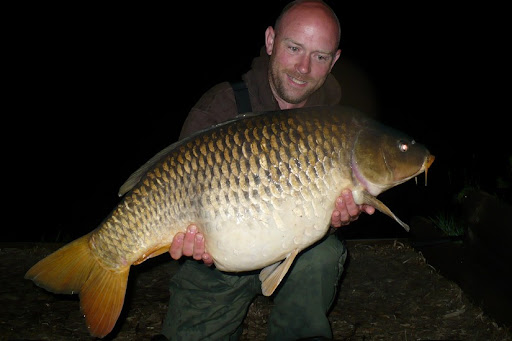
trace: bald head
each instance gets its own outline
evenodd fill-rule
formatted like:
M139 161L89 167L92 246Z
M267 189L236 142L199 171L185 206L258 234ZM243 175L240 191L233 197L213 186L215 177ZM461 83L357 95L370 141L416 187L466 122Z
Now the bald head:
M286 7L284 7L276 21L275 26L276 35L286 27L293 26L297 28L308 24L320 31L328 35L329 39L334 40L333 48L335 49L339 46L341 33L340 23L335 13L326 3L321 0L298 0L290 2Z

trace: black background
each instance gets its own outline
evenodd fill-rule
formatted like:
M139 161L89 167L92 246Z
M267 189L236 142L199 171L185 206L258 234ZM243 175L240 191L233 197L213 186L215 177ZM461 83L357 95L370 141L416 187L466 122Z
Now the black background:
M176 140L187 113L203 93L217 83L237 78L246 71L262 46L266 27L272 24L286 1L228 2L191 2L178 5L123 4L117 5L33 5L9 10L4 53L8 58L5 67L7 83L4 122L4 193L6 197L4 241L59 241L77 237L95 228L118 202L117 189L130 174L153 155ZM365 75L374 89L375 113L382 122L405 131L430 148L437 158L429 173L429 187L415 186L413 181L383 194L382 199L406 222L413 214L431 214L444 205L463 185L474 184L493 191L497 175L506 173L510 147L506 119L510 111L504 100L508 94L508 70L503 66L508 42L501 39L505 25L501 18L504 8L478 4L461 6L421 2L412 4L374 4L330 1L342 25L341 57L338 63L354 65ZM376 230L357 223L346 229L351 236L373 237L402 235L402 228L385 216L383 227ZM381 224L377 214L360 220Z

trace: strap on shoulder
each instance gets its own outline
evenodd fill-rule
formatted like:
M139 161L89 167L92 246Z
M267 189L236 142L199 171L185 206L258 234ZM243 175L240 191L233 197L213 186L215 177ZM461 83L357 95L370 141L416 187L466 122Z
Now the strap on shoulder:
M250 112L252 112L252 108L249 95L248 89L244 81L243 80L239 81L229 81L233 89L237 106L238 112L240 114Z

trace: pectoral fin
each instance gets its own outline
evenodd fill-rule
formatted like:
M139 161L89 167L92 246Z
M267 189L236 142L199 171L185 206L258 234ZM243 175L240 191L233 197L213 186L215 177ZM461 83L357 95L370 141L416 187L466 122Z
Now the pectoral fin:
M354 199L357 204L367 204L372 206L376 209L392 218L398 222L408 233L410 229L409 226L398 218L386 205L366 191L359 191L355 194L353 191Z
M288 271L294 260L299 252L299 250L295 249L280 263L275 263L263 269L260 274L259 278L262 282L261 286L263 295L268 296L272 295L272 294L278 286Z

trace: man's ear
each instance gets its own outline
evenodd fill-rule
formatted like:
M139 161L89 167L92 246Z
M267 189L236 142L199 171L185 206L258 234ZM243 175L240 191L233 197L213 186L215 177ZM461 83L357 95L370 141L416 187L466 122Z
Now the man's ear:
M268 55L271 55L272 53L274 43L275 33L275 32L272 26L270 26L266 29L265 34L265 41L266 51Z
M331 65L330 71L329 72L331 71L334 65L339 58L341 54L341 49L338 49L335 54L333 60L332 64Z

